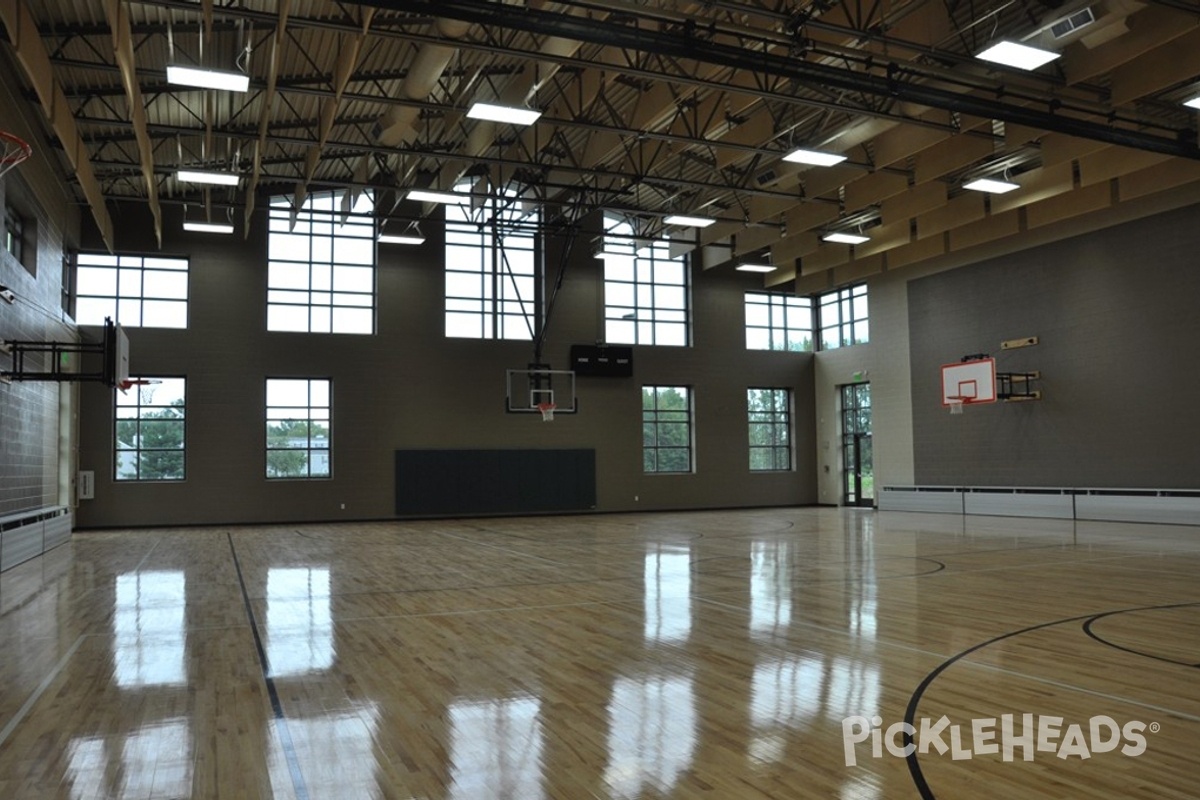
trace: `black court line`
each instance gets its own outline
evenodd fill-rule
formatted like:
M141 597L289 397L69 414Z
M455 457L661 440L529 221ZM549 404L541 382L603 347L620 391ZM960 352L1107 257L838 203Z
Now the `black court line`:
M265 651L245 584L241 567L232 539L231 533L227 532L227 536L246 611L253 636L263 679L266 686L282 748L296 794L297 800L310 800L294 746L283 710L275 682L269 675L268 663Z
M917 708L924 693L936 678L960 660L980 650L998 642L1024 634L1060 625L1085 620L1089 621L1118 614L1140 611L1169 609L1200 606L1200 602L1177 603L1136 607L1069 617L1026 627L996 636L960 652L940 664L925 677L913 692L905 713L904 721L914 728ZM917 742L912 734L905 733L902 740L905 746L914 745L912 752L905 758L914 784L922 800L936 800L936 796L928 784L918 760Z
M1109 647L1132 654L1176 665L1195 668L1200 668L1200 664L1171 658L1138 650L1114 643L1097 634L1092 627L1095 622L1101 619L1123 613L1128 613L1119 611L1098 615L1087 620L1082 627L1084 632L1094 640Z

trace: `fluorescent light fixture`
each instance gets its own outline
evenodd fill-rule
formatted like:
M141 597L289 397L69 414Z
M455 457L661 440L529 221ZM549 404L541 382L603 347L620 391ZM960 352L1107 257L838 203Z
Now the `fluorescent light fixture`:
M820 166L832 166L848 159L845 155L798 148L783 156L783 161Z
M240 92L246 92L249 87L249 75L236 71L215 70L175 65L167 65L167 77L168 83L199 88L216 89Z
M711 218L682 215L672 215L667 217L663 220L666 224L690 227L704 228L716 223L716 220Z
M234 225L231 223L218 223L191 221L184 221L183 226L184 231L230 234L234 233Z
M420 245L425 242L425 238L419 231L414 228L409 228L402 234L390 234L382 233L378 236L377 241L382 244L411 245Z
M415 201L453 205L467 205L472 201L468 194L417 189L410 189L406 194L406 199Z
M181 169L176 172L176 178L181 181L204 184L233 186L238 184L240 176L234 173Z
M500 105L480 102L474 102L467 113L467 117L503 123L508 123L520 125L531 125L541 116L542 112L525 108Z
M1020 188L1019 184L1007 181L987 178L981 178L963 184L964 189L972 190L997 194L1002 194Z
M768 273L773 271L777 268L775 266L764 264L742 264L736 267L737 271L760 273Z
M869 237L864 235L841 232L831 232L822 236L822 240L828 242L851 244L860 244L869 241Z
M1200 109L1200 95L1199 95L1183 102L1184 105L1196 109Z
M1033 70L1061 56L1057 53L1008 41L1002 41L976 55L980 59L1025 70Z

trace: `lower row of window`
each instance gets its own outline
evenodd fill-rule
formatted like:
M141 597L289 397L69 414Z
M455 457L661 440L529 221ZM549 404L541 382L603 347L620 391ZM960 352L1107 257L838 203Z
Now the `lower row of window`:
M167 481L184 479L186 379L177 377L140 378L134 388L117 396L115 422L115 478L120 481ZM266 379L266 428L265 473L267 478L327 478L331 476L331 381L327 379ZM643 469L648 473L687 473L694 469L694 417L692 388L684 386L645 386L642 390ZM792 468L792 392L784 388L751 388L746 391L750 471L786 471Z

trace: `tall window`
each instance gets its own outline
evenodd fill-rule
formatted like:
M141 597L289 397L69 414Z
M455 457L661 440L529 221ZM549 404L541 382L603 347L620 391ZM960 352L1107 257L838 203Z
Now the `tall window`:
M331 474L331 381L324 379L267 379L266 386L267 409L266 428L266 474L268 478L328 478Z
M4 211L4 249L19 262L24 262L24 220L20 213L12 206L6 204Z
M270 208L267 325L268 331L294 331L316 333L370 334L374 332L375 280L375 229L373 197L370 192L361 192L347 214L342 209L344 191L310 194L292 224L292 197L273 197Z
M813 351L813 303L811 298L776 292L745 292L746 349L792 351Z
M633 239L634 231L631 223L606 216L604 242L605 266L605 336L608 343L685 346L689 344L688 328L689 308L689 273L683 256L671 258L668 243L664 241L648 243Z
M749 468L753 471L781 471L790 470L792 466L791 405L791 391L787 389L765 388L749 388L747 392L749 435Z
M106 316L125 327L187 328L188 311L188 274L189 264L188 259L94 253L80 253L77 258L76 289L76 321L83 325L102 325Z
M867 289L866 285L857 285L840 289L819 296L819 305L821 340L821 348L824 350L869 342L869 336Z
M537 224L539 219L538 210L525 210L512 192L508 196L488 199L481 205L446 205L445 336L465 338L533 340L539 324Z
M149 378L150 383L135 386L126 392L116 394L115 435L115 479L119 481L164 481L183 480L185 476L185 413L186 378Z
M644 471L648 473L679 473L692 471L692 413L691 390L687 387L644 386L643 391L643 449Z

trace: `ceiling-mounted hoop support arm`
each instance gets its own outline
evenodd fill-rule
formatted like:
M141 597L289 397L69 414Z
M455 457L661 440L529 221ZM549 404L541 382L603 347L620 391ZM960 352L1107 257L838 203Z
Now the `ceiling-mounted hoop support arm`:
M98 342L48 342L11 340L0 343L0 351L6 352L12 356L12 369L0 371L0 379L7 381L100 382L113 387L126 376L121 375L120 339L124 335L109 317L105 319L102 341ZM71 372L64 369L63 360L64 355L98 356L99 367L86 371ZM32 368L26 358L46 355L48 364L42 369Z

